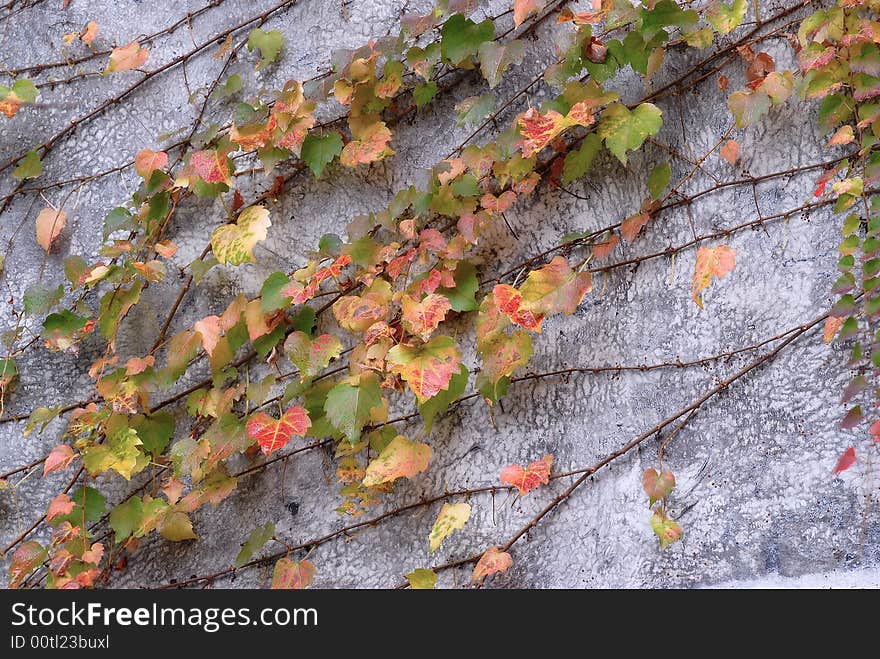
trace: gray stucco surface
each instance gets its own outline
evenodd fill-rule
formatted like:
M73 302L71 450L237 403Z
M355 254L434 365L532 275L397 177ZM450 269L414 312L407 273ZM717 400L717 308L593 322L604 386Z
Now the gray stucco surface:
M838 430L840 388L847 382L844 347L825 345L814 331L705 406L667 448L667 461L679 480L669 508L684 528L684 540L661 554L651 530L640 474L657 461L655 440L603 470L513 548L514 567L489 582L492 587L659 587L763 585L880 586L880 523L872 501L880 474L863 434ZM689 297L695 251L655 259L596 278L594 291L574 316L550 319L537 342L531 370L695 359L755 343L827 311L835 273L839 219L824 209L729 237L737 253L736 271L707 290L702 312ZM494 483L502 467L552 453L561 471L589 465L694 399L752 358L748 355L696 368L562 377L514 386L494 415L495 429L483 403L469 402L442 418L428 439L435 454L428 472L402 484L375 512L450 489ZM174 325L179 329L223 307L239 290L255 295L267 273L292 269L326 232L342 233L353 216L380 208L400 186L424 181L424 172L470 133L455 126L453 104L486 88L472 75L395 132L396 157L357 172L334 166L325 179L297 178L281 202L271 206L273 224L253 266L216 269L186 302ZM217 508L202 509L193 517L200 541L174 544L152 536L109 584L117 588L155 585L228 566L252 528L273 520L284 539L294 544L341 527L332 456L314 450L240 483L237 492ZM426 542L439 503L315 549L316 587L387 587L413 569L465 556L505 540L567 485L563 479L525 497L474 497L472 519L431 557ZM507 213L516 238L502 226L480 249L486 278L556 243L564 233L603 227L638 210L649 168L669 156L650 144L624 168L604 154L588 184L570 186L582 199L549 188ZM197 111L187 100L183 70L179 66L151 81L124 103L82 126L46 159L43 181L96 172L129 159L143 146L159 148L162 134L186 129ZM402 0L324 0L303 0L266 23L286 35L281 64L253 74L254 56L244 55L229 71L242 73L248 92L322 72L333 48L353 47L397 29ZM100 24L99 48L155 30L202 6L198 1L73 1L65 12L55 0L41 2L2 23L0 42L4 67L58 59L62 35L95 20ZM832 158L814 127L813 108L791 101L754 129L734 132L743 156L734 168L713 154L703 166L721 180L770 172ZM43 90L41 104L0 125L0 159L36 144L137 77L133 72ZM7 403L7 414L87 398L93 386L86 370L101 348L93 341L76 357L33 349L19 360L22 379ZM658 139L695 158L712 146L732 123L713 75L695 91L659 101L666 120ZM47 260L44 281L60 283L64 256L96 254L104 214L134 191L137 179L131 170L93 182L82 190L57 248ZM32 222L41 202L32 195L19 198L0 220L0 245L13 240L0 285L4 296L20 300L24 289L38 277L44 254L33 238ZM152 46L151 68L273 3L226 0L220 6ZM0 497L0 540L4 545L40 515L69 474L42 480L37 473ZM180 282L151 286L124 325L118 349L124 357L146 353ZM703 197L690 208L697 235L738 224L758 216L750 185ZM174 261L182 266L197 256L221 213L205 201L182 208L170 234L181 248ZM64 430L57 420L41 435L23 436L24 423L0 425L0 472L44 455ZM816 171L760 184L756 201L765 217L808 202ZM645 236L621 252L635 257L681 243L693 235L683 207L653 220ZM554 59L551 20L530 44L530 55L496 91L506 99ZM186 80L193 91L210 83L221 64L206 54L186 64ZM242 573L217 585L241 587L267 586L271 567ZM838 455L853 443L863 459L840 477L831 476ZM612 84L629 103L645 93L642 81L629 74ZM688 54L669 55L654 83L658 85L686 69ZM780 66L791 65L790 49L781 39L767 46ZM442 587L467 584L467 568L442 573ZM686 184L686 194L712 186L712 179L701 171ZM232 106L212 103L208 119L224 123ZM732 89L743 84L741 65L727 67ZM127 489L117 479L100 487L120 497ZM672 159L673 181L686 173L686 164ZM267 182L259 176L243 188L264 189ZM45 193L54 204L70 189ZM549 90L542 88L529 99L536 105ZM0 325L13 324L6 304ZM768 16L781 4L761 2Z

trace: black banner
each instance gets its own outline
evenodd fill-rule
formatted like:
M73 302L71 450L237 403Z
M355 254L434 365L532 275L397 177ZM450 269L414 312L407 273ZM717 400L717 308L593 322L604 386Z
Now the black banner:
M810 629L836 629L835 612L848 611L840 629L853 629L856 606L829 606L831 598L840 599L842 594L751 591L438 591L251 591L210 589L195 591L3 591L0 595L2 630L0 657L5 659L25 654L77 651L126 653L142 647L160 651L223 651L222 657L238 651L275 657L277 650L315 648L311 641L319 641L327 651L358 653L371 647L382 656L414 653L433 647L445 654L456 655L456 647L466 647L470 656L479 650L496 656L502 650L524 654L556 647L590 647L595 641L621 651L657 642L671 653L691 634L718 639L745 634L776 638ZM825 597L824 606L813 606Z

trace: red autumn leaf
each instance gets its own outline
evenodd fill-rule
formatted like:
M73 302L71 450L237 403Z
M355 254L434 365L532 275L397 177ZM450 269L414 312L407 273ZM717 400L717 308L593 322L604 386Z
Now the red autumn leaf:
M534 108L528 110L517 118L517 127L523 138L520 143L522 148L522 154L524 158L529 158L540 151L552 141L566 126L565 117L555 110L549 110L547 114L543 115Z
M193 153L190 159L190 165L199 177L207 183L223 183L229 185L231 181L227 157L227 153L216 150L201 150Z
M70 499L68 495L64 493L59 493L50 503L47 510L46 517L47 521L51 522L56 517L60 515L67 515L72 512L76 504Z
M37 242L48 254L53 243L66 225L67 215L64 211L57 211L52 208L46 208L39 213L35 221Z
M880 442L880 420L879 420L872 423L869 430L875 442Z
M693 278L692 291L692 298L699 307L703 308L700 292L709 285L713 277L722 278L734 269L736 250L724 245L710 248L700 247L697 253L697 260Z
M833 470L833 474L837 475L850 468L856 461L856 455L854 447L848 447L840 457L836 465Z
M629 242L633 242L640 232L646 225L650 218L650 214L642 212L631 216L625 219L621 224L620 231L623 238Z
M156 169L162 169L167 165L168 157L166 153L161 151L157 152L144 148L136 156L134 162L135 169L138 174L147 181Z
M667 470L660 472L653 468L648 468L643 475L643 488L649 499L649 505L653 505L655 502L665 498L670 494L676 485L675 476L671 471Z
M499 309L509 317L511 321L531 331L540 332L544 314L537 314L526 308L522 308L522 301L523 297L520 291L513 287L507 284L499 284L494 287L493 292L494 297Z
M739 157L740 147L736 140L729 140L720 148L719 153L729 164L734 165L737 161Z
M316 569L310 561L306 560L295 562L285 557L278 560L274 568L271 589L304 589L308 587L316 573Z
M251 416L246 425L247 437L258 442L264 454L269 455L273 452L284 447L294 435L303 436L311 425L311 421L306 410L298 406L292 406L285 411L281 418L277 420L265 413L258 413Z
M461 359L461 354L454 339L447 336L437 336L419 347L400 343L389 350L386 357L393 373L400 375L407 383L421 404L449 387L449 382L453 374L458 372Z
M481 582L486 577L492 574L507 571L513 564L512 558L509 553L501 551L499 546L493 546L488 549L479 560L474 569L471 582L474 584Z
M65 444L59 444L52 449L43 464L43 478L51 473L62 470L68 467L75 458L76 454L70 446Z
M539 460L533 462L525 468L520 465L513 465L505 467L502 471L500 479L502 484L508 484L516 487L521 495L525 494L541 485L549 483L549 477L553 459L552 455L548 454Z
M149 55L149 50L145 48L141 48L139 44L135 41L124 46L113 49L110 55L109 61L104 73L121 72L136 69L142 66L146 61Z
M432 293L424 297L421 301L417 301L408 295L404 295L401 300L403 324L407 331L418 336L424 341L428 340L433 332L444 319L447 313L453 307L446 296Z

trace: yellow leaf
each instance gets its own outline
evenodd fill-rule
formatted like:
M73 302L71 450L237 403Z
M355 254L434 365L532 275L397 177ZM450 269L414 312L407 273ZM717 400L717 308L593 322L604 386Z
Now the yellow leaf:
M445 538L452 534L453 531L462 529L468 520L471 514L471 506L466 503L454 504L444 503L433 526L429 538L429 548L431 553L437 550Z

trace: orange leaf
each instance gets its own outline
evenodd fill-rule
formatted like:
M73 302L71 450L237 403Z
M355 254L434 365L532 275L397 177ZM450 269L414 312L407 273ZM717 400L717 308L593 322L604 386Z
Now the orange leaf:
M316 573L316 569L310 561L306 560L295 562L285 557L278 560L274 568L271 589L304 589L309 586Z
M545 5L545 0L515 0L514 5L514 17L515 27L519 27L526 19L530 15L541 10Z
M155 252L164 258L168 259L172 258L179 248L173 241L165 240L156 243L154 246Z
M611 234L607 241L595 244L592 249L592 254L595 259L601 259L610 255L614 251L619 241L617 234Z
M829 147L849 144L855 140L854 132L852 126L848 125L845 125L840 127L830 139L828 145Z
M258 442L264 454L269 455L273 452L284 447L289 442L293 435L303 436L311 425L308 413L303 407L293 406L286 410L279 420L277 420L265 413L258 413L251 416L246 425L246 432L248 437Z
M90 46L98 34L99 28L98 24L94 21L89 21L79 36L80 38L85 44Z
M380 160L395 153L388 145L392 137L391 132L384 122L377 122L365 130L359 139L349 142L343 149L340 155L340 162L347 167L355 167L360 164L366 164Z
M734 165L737 161L739 157L740 146L736 141L731 139L726 142L720 149L719 153L729 164Z
M38 244L43 247L47 254L50 252L51 246L63 229L66 223L67 216L64 211L57 211L52 208L46 208L39 213L36 219L36 236Z
M475 584L480 582L488 576L495 573L507 571L513 564L512 558L509 553L500 551L500 547L494 546L488 549L479 560L474 569L472 577L472 583Z
M52 449L43 464L43 478L51 473L62 470L69 466L71 462L75 459L76 454L70 446L65 444L59 444Z
M210 315L196 322L193 326L193 330L200 335L202 344L206 352L209 356L213 356L213 352L219 340L221 332L221 327L220 318L215 315Z
M134 161L135 171L147 181L156 169L162 169L166 166L168 159L166 152L155 152L144 147L136 156Z
M142 66L146 61L149 55L149 50L145 48L141 48L137 41L134 41L125 46L114 48L110 55L109 61L104 73L121 72L136 69Z
M547 454L541 459L531 463L525 470L521 465L513 465L505 467L502 471L500 479L502 484L506 484L514 486L518 489L521 495L525 494L541 485L549 483L549 477L553 459L553 455Z
M734 269L736 250L724 245L711 248L701 247L697 251L696 267L694 272L692 290L692 298L699 307L704 307L699 293L709 285L713 277L721 278Z
M629 242L633 242L640 232L646 225L650 218L650 214L642 212L631 216L621 222L620 232L623 238Z
M845 318L841 317L829 316L825 322L823 332L823 341L826 343L830 343L835 337L845 321Z
M46 519L49 523L56 517L60 515L67 515L72 512L76 504L71 500L67 494L61 493L54 498L49 504L46 515Z

